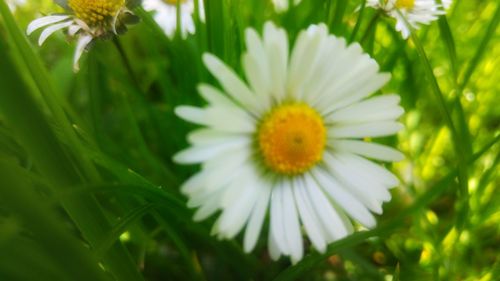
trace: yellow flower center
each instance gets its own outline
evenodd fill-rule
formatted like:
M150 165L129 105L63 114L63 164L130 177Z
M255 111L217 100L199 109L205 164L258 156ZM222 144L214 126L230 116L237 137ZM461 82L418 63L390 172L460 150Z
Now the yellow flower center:
M326 130L321 116L313 109L307 105L302 103L294 103L279 106L274 109L263 119L258 131L258 142L260 151L265 164L273 171L280 174L290 175L294 175L302 173L306 171L319 161L321 160L326 140Z
M180 2L180 4L186 3L187 0L163 0L163 2L166 2L164 3L171 5L175 5L173 6L177 5L178 2Z
M114 17L117 13L125 4L125 0L68 0L68 4L78 18L82 20L86 23L90 25L96 25L104 23L105 20Z
M416 0L397 0L395 6L399 9L412 9L414 7L415 1Z

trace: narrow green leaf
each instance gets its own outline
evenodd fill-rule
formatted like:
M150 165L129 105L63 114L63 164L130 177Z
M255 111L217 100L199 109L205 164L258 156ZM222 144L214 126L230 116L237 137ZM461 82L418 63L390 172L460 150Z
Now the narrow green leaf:
M61 222L56 219L57 217L41 199L39 196L36 196L34 187L30 185L26 179L18 176L17 168L6 162L0 161L0 193L3 202L22 219L23 225L33 232L33 237L44 249L58 264L63 271L73 280L108 280L103 271L99 268L97 260L84 246L82 242L77 240L70 232L62 226Z
M98 243L95 249L95 253L100 259L104 257L107 252L111 249L112 245L116 243L121 235L135 223L151 211L156 205L152 203L148 203L133 210L129 213L119 220L119 222L112 227L108 235L104 239L104 240Z
M411 37L416 47L421 62L424 68L425 74L431 85L432 92L438 101L439 107L444 117L447 127L451 130L453 145L457 159L458 171L458 178L462 203L459 207L459 211L462 215L457 217L461 220L456 220L459 224L460 229L466 221L462 219L467 212L468 206L468 199L469 195L468 190L468 169L467 160L464 151L467 151L466 145L464 145L464 138L469 140L469 136L460 134L452 118L451 111L436 79L431 65L423 46L418 37L415 31L401 13L400 15L411 32ZM462 115L461 122L466 124L464 115ZM467 135L468 129L463 130Z
M469 62L466 69L463 73L460 86L461 89L464 89L467 85L473 73L480 62L482 58L487 51L487 47L492 38L494 37L500 20L500 4L499 4L491 21L487 28L482 40L477 48L477 50L472 58Z
M19 53L26 68L30 73L32 78L54 118L54 122L59 126L62 134L66 137L67 141L76 152L73 156L79 164L84 172L82 176L92 179L97 179L99 176L95 168L85 156L81 150L75 133L72 128L70 123L62 107L64 103L60 99L61 95L59 95L51 82L51 79L40 58L36 55L27 39L16 23L5 1L0 1L0 14L4 21L5 26L8 32L7 42L12 40L13 52Z
M450 62L451 69L453 74L453 80L456 85L458 77L458 67L455 41L452 33L447 19L445 15L442 15L438 20L441 35L441 39L442 39L447 49Z
M363 0L359 9L358 13L358 17L355 25L353 29L349 38L349 42L353 42L355 39L361 25L362 21L364 17L366 5L366 0Z
M393 277L392 281L398 281L402 280L400 278L400 265L401 264L397 263L395 271L393 275Z
M342 35L344 27L343 22L344 15L346 11L348 1L336 1L335 10L335 14L334 14L332 22L330 24L330 29L332 33L338 35Z
M74 163L82 163L79 161L75 162L75 153L69 153L66 146L60 142L54 130L34 99L32 94L33 90L25 81L9 55L16 52L9 52L4 41L0 39L0 74L0 83L4 91L0 97L0 107L5 118L13 129L19 141L32 158L36 167L48 180L55 189L63 189L83 183L81 168ZM95 198L91 196L83 196L79 198L74 198L63 203L64 207L89 243L93 246L106 233L109 226L108 222ZM116 244L104 260L112 273L122 280L136 281L142 279L125 249L120 244ZM4 4L3 0L0 4L0 11L4 16ZM72 145L80 146L80 144L72 143Z

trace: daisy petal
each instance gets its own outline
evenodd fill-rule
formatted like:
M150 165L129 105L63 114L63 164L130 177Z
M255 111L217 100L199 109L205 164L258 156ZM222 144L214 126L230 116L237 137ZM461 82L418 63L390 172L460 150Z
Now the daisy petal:
M366 120L375 121L391 120L396 119L404 113L403 109L397 105L400 99L398 95L385 95L368 99L333 112L327 119L331 122L346 122L351 123L362 122Z
M214 129L227 132L243 132L241 133L249 132L253 132L255 127L255 122L251 116L246 112L235 106L214 106L205 108L201 108L190 106L179 106L175 108L176 115L177 115L185 120L202 125L210 126ZM232 118L227 118L227 116L232 116Z
M201 172L192 176L186 181L183 183L180 189L182 193L188 195L193 192L197 192L197 191L204 186L205 173Z
M359 44L352 44L346 47L344 41L340 39L335 39L330 37L326 43L328 45L334 45L329 56L338 57L335 63L335 67L331 67L327 71L329 79L324 82L328 82L320 88L319 105L321 110L330 107L334 107L338 101L346 97L354 97L358 100L374 92L369 89L380 87L380 81L383 75L378 73L379 68L377 63L367 55L363 54L363 50Z
M214 214L219 208L219 198L220 194L218 193L213 193L213 195L206 199L204 203L196 212L193 217L193 220L197 222L200 221L204 220Z
M192 145L202 145L217 144L222 143L229 139L236 139L247 136L244 134L228 132L219 131L212 129L203 129L198 129L188 134L187 138L189 143Z
M292 190L292 186L284 186L282 193L282 203L284 218L284 223L285 239L286 239L290 249L290 254L292 259L292 263L296 263L302 258L303 254L303 247L297 210L296 209L295 202Z
M333 110L349 105L362 99L370 95L378 90L384 86L391 78L391 74L387 73L376 73L367 78L365 81L356 81L361 84L352 83L347 87L341 90L347 93L341 97L331 108ZM377 63L376 62L372 60L373 63Z
M269 231L268 236L268 244L269 252L271 259L275 261L279 259L281 255L281 253L275 240L273 235L271 231Z
M227 142L215 145L206 145L194 146L177 153L173 158L175 162L185 164L194 164L206 161L222 153L232 149L244 149L244 147L248 145L250 141L246 138L242 137L233 140L232 142Z
M254 95L241 79L229 68L221 61L216 57L206 52L203 56L203 60L206 66L212 74L221 84L225 91L229 94L238 102L242 105L248 107L254 111L259 112L259 107L256 103L256 99Z
M324 229L329 237L328 242L334 241L340 239L348 234L343 222L341 218L337 212L328 201L325 196L322 192L318 187L316 182L310 177L305 177L305 183L307 187L310 203L315 211L317 216L320 220Z
M277 101L281 101L285 95L285 86L287 77L288 59L289 50L287 34L283 28L278 28L271 22L267 22L264 26L264 43L269 61L271 76L272 90L272 94L276 99Z
M246 29L245 35L248 51L247 53L243 55L243 66L245 70L245 73L250 84L261 102L265 105L269 105L269 100L270 78L268 58L263 44L255 30L251 29Z
M307 193L305 183L301 180L295 180L293 188L295 201L301 220L310 239L314 246L319 252L324 253L326 249L326 243L325 239L321 225L312 208L308 203L307 197Z
M34 20L28 25L27 30L27 35L29 35L38 29L48 25L54 24L65 20L70 18L70 16L68 15L54 15L52 16L48 16L40 18Z
M390 172L384 168L380 165L374 163L362 157L352 154L347 153L343 153L338 155L339 158L348 161L353 162L353 164L363 169L367 176L371 176L377 179L376 180L381 182L388 187L393 187L399 185L399 179Z
M218 106L214 107L209 107L205 109L206 114L205 115L206 120L205 121L208 125L215 129L223 131L231 132L252 133L255 129L255 122L251 115L237 107L233 106L229 107ZM228 118L229 115L232 118Z
M208 102L213 105L219 105L231 107L232 106L236 106L236 104L232 101L219 90L216 88L210 85L206 84L202 84L198 86L198 91L203 98Z
M328 153L325 152L324 159L330 171L341 183L345 188L349 190L358 198L373 212L380 214L382 213L381 202L385 199L390 198L390 193L382 186L371 183L365 179L361 178L355 166L353 167L348 163L340 161L336 158Z
M51 26L44 29L39 38L38 43L40 47L50 35L57 31L65 28L68 27L73 24L72 21L67 21L69 22L65 22L52 25Z
M344 124L335 126L328 130L328 135L332 138L353 138L376 137L380 137L393 135L405 127L400 123L392 121L380 121L378 122L371 122L356 124Z
M85 35L80 37L77 43L76 51L75 52L73 62L73 69L75 72L79 71L79 60L84 51L88 45L93 39L93 37L89 35Z
M77 32L81 30L82 28L83 27L77 24L72 24L74 25L69 26L68 31L68 35L71 36L75 36Z
M328 194L333 201L343 208L343 210L356 220L363 225L368 228L372 228L376 225L375 219L365 206L354 196L343 188L339 182L335 178L331 176L326 172L319 168L313 170L312 173L319 186Z
M270 221L270 231L277 246L281 253L286 255L290 254L288 242L285 237L285 229L284 227L285 215L283 212L283 206L282 208L283 201L282 196L284 187L280 184L272 190L271 198Z
M316 66L317 62L316 58L318 53L317 51L321 46L327 35L327 30L325 25L320 25L303 32L298 38L292 53L290 61L290 67L288 81L288 90L290 91L293 98L301 100L305 93L303 93L304 81L312 76L313 71Z
M210 199L214 194L218 193L218 207L225 208L231 204L233 199L237 196L238 183L235 179L244 175L241 168L229 176L224 178L219 178L219 181L215 184L202 182L200 186L195 188L198 189L194 191L189 194L189 200L186 205L190 208L194 208L199 207L204 205L206 201ZM213 176L208 172L203 174L206 175L205 179Z
M203 109L201 108L190 106L179 106L175 108L175 114L181 118L187 121L198 124L202 125L206 125L205 115Z
M394 162L401 161L404 159L404 155L399 151L387 146L375 143L355 140L330 140L329 143L336 150L343 151L360 155L366 157L375 159L383 161Z
M246 223L251 213L252 209L256 201L259 194L258 190L256 190L255 185L256 180L251 178L253 176L247 175L248 176L241 179L245 183L240 186L240 193L238 198L232 202L230 206L225 209L220 218L220 222L219 227L220 231L224 233L224 238L231 238L235 236L243 227Z
M244 238L244 248L245 252L249 252L253 250L257 241L259 235L261 231L264 220L269 202L270 195L271 193L271 189L263 183L259 183L262 187L256 203L253 209L252 214L247 225Z

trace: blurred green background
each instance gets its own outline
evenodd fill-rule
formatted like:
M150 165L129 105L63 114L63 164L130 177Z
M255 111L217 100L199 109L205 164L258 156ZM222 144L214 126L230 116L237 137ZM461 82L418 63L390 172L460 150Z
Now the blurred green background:
M81 59L81 72L72 73L72 59L75 42L59 31L38 48L35 38L27 38L24 31L29 22L42 15L64 11L49 0L29 0L10 14L3 0L0 4L0 280L372 280L500 280L500 198L499 194L500 72L500 2L493 0L456 0L446 16L423 28L410 40L404 41L394 29L393 19L378 16L373 9L359 9L363 1L306 0L283 14L277 14L269 1L206 0L206 23L196 22L197 32L186 39L166 37L149 14L140 8L133 10L143 20L117 39L97 42ZM292 266L286 258L274 263L268 256L265 234L252 254L243 254L240 240L219 241L209 235L213 219L200 223L191 222L192 211L185 207L185 199L179 192L179 185L198 168L173 165L171 158L175 152L186 146L185 134L194 127L174 117L173 108L180 104L203 105L195 86L201 82L215 83L200 61L203 51L216 54L241 73L240 56L244 49L243 30L250 26L260 30L265 20L272 20L287 29L292 41L300 30L313 23L325 22L334 34L360 43L394 79L382 91L401 95L406 112L401 121L407 126L398 136L377 140L398 147L407 158L389 168L401 179L402 185L392 190L393 200L385 205L377 228L360 232L330 245L326 255L311 251L301 262Z

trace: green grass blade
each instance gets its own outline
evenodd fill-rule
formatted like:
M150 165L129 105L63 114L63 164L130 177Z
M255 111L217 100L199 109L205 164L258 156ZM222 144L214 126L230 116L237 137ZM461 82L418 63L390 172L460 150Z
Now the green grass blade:
M458 77L458 66L456 48L456 44L447 19L446 16L441 16L438 20L441 35L441 39L442 39L447 49L450 62L451 69L454 77L453 80L456 85Z
M363 1L358 12L358 17L356 21L356 23L353 29L349 38L349 42L353 42L354 41L359 30L363 19L364 17L366 6L366 0L363 0Z
M206 28L208 47L208 51L212 53L221 58L226 58L225 42L224 37L225 26L224 7L224 1L205 1L206 21Z
M477 50L472 58L468 64L461 79L460 88L463 89L466 87L473 73L479 64L482 58L487 51L487 47L492 38L494 37L500 20L500 5L498 5L494 15L490 23L487 28L482 40L477 48Z
M336 3L335 8L335 12L333 18L333 19L330 24L330 31L334 34L338 35L342 35L344 32L344 27L343 22L345 11L346 13L347 5L348 1L335 1Z
M398 281L402 280L400 278L400 264L398 263L395 270L392 281Z
M97 179L99 176L92 163L88 160L80 149L76 135L61 105L64 104L58 97L60 97L52 83L50 77L41 60L34 52L27 39L16 23L5 1L0 1L0 14L3 19L8 35L7 40L11 39L14 51L20 54L20 57L32 78L54 118L54 123L55 121L71 146L76 152L74 156L81 166L85 176L90 179Z
M174 228L162 217L160 213L156 212L152 214L162 229L166 234L171 242L173 243L181 255L184 262L190 270L190 275L189 280L203 280L205 279L203 275L201 270L198 270L196 265L194 264L192 251L188 248L188 244L178 231L178 229Z
M468 190L468 173L467 156L464 152L470 151L464 143L464 139L471 139L467 134L468 130L466 129L458 131L452 118L451 111L443 93L434 74L433 69L422 44L417 35L409 23L405 19L405 24L410 28L412 41L415 45L426 76L431 86L432 91L438 102L441 111L444 117L447 126L451 132L453 140L453 145L457 159L458 171L458 178L463 205L459 206L460 212L466 212L468 205L467 203L469 195ZM462 113L461 123L466 124L465 118ZM462 224L466 221L460 219L459 223ZM463 216L459 216L459 218L463 218ZM405 18L401 15L403 19Z
M106 254L112 247L112 245L118 242L121 235L135 223L139 220L144 216L152 211L156 204L150 203L138 207L129 212L127 215L123 216L117 224L112 227L108 235L102 241L97 244L95 251L96 257L103 258Z
M49 123L32 96L32 89L28 87L9 56L3 39L0 43L0 74L0 82L4 91L0 98L0 107L5 118L16 134L19 141L32 158L35 166L48 180L55 189L64 189L82 183L81 171L75 165L72 156L67 153L66 147L60 142ZM95 198L91 196L84 196L65 201L63 206L90 244L94 246L108 230L108 222ZM116 244L104 261L112 273L122 280L136 281L142 279L133 262L126 251L120 244Z
M464 110L460 99L463 89L458 86L458 67L455 41L451 32L446 16L441 16L438 21L442 40L446 47L453 76L453 84L455 88L455 95L454 102L456 126L456 133L455 137L459 147L456 150L460 163L471 157L472 151L472 142L470 132ZM468 180L468 168L462 165L460 179L461 177L462 194L464 195L459 201L458 213L456 221L460 230L467 221L468 210L469 208L467 186L463 182Z
M64 228L62 223L58 220L56 216L43 201L40 197L35 194L35 188L24 178L19 176L18 168L13 166L0 160L0 191L3 202L23 221L23 225L33 232L33 237L57 263L59 270L64 271L67 277L71 278L71 280L109 280L98 265L97 259L89 250L85 248L83 243L75 238L68 229ZM27 252L25 254L29 255L31 253Z

